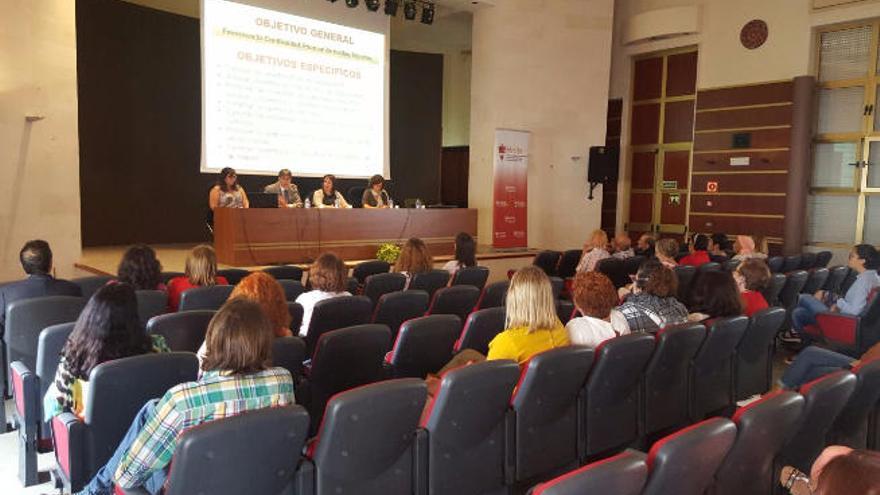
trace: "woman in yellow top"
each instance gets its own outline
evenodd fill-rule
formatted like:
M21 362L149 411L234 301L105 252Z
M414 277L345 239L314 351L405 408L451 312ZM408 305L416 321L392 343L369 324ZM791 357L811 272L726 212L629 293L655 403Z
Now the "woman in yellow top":
M570 345L569 336L557 315L556 308L549 279L543 270L535 266L527 266L517 271L512 278L506 300L506 329L495 337L489 344L489 351L487 359L512 359L522 364L535 354L554 348Z

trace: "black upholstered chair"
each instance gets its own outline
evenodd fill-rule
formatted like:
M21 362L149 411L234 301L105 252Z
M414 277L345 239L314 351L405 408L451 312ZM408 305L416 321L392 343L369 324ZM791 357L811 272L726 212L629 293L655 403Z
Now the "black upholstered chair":
M486 286L483 291L475 309L483 309L493 307L503 307L505 304L506 296L510 283L508 280L493 283Z
M539 353L523 365L519 384L510 402L513 411L512 426L513 441L507 443L507 448L513 450L508 455L509 469L513 476L508 480L525 484L562 469L577 467L578 462L579 396L593 361L594 350L588 347L568 346Z
M798 390L805 399L805 404L801 420L795 432L791 435L777 458L777 470L786 464L808 473L813 463L827 444L827 435L839 414L845 407L856 386L857 378L850 371L840 371L825 376L803 385Z
M786 283L787 277L781 273L773 273L770 278L766 286L762 289L760 291L764 297L769 306L781 306L779 296Z
M428 293L431 298L436 291L447 286L449 282L450 276L449 272L435 269L427 272L420 273L413 275L407 290L423 290Z
M457 316L448 314L437 314L411 319L402 324L398 333L392 350L387 359L388 364L394 377L398 378L411 377L424 379L428 373L436 373L451 360L455 343L461 332L461 321Z
M722 271L722 265L717 262L708 262L710 263L705 263L701 265L697 268L697 274L713 271Z
M642 386L642 435L649 444L655 439L689 423L689 391L688 386L691 362L705 339L706 329L702 324L692 323L663 328L655 334L655 350L646 366Z
M545 250L536 254L532 264L540 268L549 276L556 276L557 267L562 256L561 252L549 250Z
M199 287L186 290L182 292L178 311L207 310L216 311L224 304L235 287L231 285L214 285L216 286Z
M173 271L162 271L160 274L160 278L163 284L167 284L173 279L179 277L183 277L187 275L183 272Z
M724 271L729 272L734 272L741 262L741 260L737 259L732 259L725 261L721 264Z
M61 351L76 324L72 322L49 326L42 331L39 336L35 368L31 369L20 361L13 362L10 366L13 388L14 405L13 414L13 425L18 429L19 443L19 479L25 487L38 483L37 460L37 453L51 451L51 437L48 423L43 423L43 399L54 378L60 358Z
M320 422L327 401L335 394L362 385L382 380L385 376L383 365L385 355L390 348L390 332L385 325L368 324L354 326L326 332L319 339L306 372L307 378L299 383L296 390L297 402L305 405L309 411L313 433Z
M595 361L587 379L582 393L583 427L582 448L580 454L581 462L594 460L617 452L635 441L639 434L639 394L642 375L655 347L654 337L646 333L634 333L607 340L601 343L595 350Z
M564 280L562 278L554 276L549 277L552 293L555 300L559 299L564 288L565 284Z
M166 291L152 290L137 290L136 297L138 309L138 315L141 323L144 327L151 318L166 313L168 306L168 299Z
M504 307L493 307L474 311L468 316L463 329L454 349L456 352L465 349L473 349L485 355L488 354L488 345L491 340L504 329L505 324L506 312Z
M367 279L372 275L387 273L389 272L391 267L389 263L381 260L371 260L369 261L365 261L358 264L353 268L352 276L358 280L359 284L365 284Z
M645 454L631 449L611 457L592 463L536 486L530 491L528 495L576 495L591 494L640 495L647 480L648 468Z
M827 267L833 256L832 251L821 251L816 254L816 260L814 266L818 268L822 268Z
M775 337L785 321L786 314L784 309L777 307L771 307L757 312L751 317L747 328L737 347L736 356L736 400L746 399L754 395L763 394L770 390L772 383L772 374Z
M294 335L298 334L301 326L304 315L304 308L299 303L288 301L287 303L288 311L291 317L291 321L290 328Z
M628 275L635 275L638 271L638 270L645 261L645 257L640 255L636 255L624 259L625 270Z
M786 282L779 295L779 305L785 308L790 318L790 314L797 306L800 294L803 287L806 283L809 274L805 271L799 270L786 273Z
M427 292L418 290L408 290L385 294L380 297L372 315L371 323L387 325L391 331L392 340L396 339L400 327L405 321L422 316L426 313L429 303L429 297Z
M244 277L248 276L251 272L247 270L235 268L230 268L224 269L217 270L216 275L224 277L230 285L237 285Z
M72 413L63 413L52 420L52 427L55 449L56 466L54 470L54 477L64 488L65 492L78 492L110 458L139 410L148 400L161 397L173 386L196 379L198 364L196 356L191 353L154 353L103 362L92 370L89 380L90 385L85 406L86 415L82 420Z
M773 256L768 258L767 262L769 268L772 273L784 273L783 268L785 264L785 258L782 256Z
M301 294L307 291L301 281L297 280L281 279L277 279L284 292L286 301L294 302L300 294Z
M738 410L733 416L733 420L737 427L736 439L730 451L716 473L714 483L705 495L772 495L778 484L778 474L774 469L774 460L791 434L798 425L804 406L804 398L795 392L783 391L768 395Z
M346 284L346 289L350 294L355 295L360 295L360 288L359 283L357 279L353 277L348 277Z
M632 282L628 275L625 262L620 259L611 257L600 260L596 265L595 271L606 275L618 289L627 285Z
M280 280L282 279L302 281L303 275L303 271L300 267L289 265L282 265L278 266L266 267L263 271L271 275L275 278Z
M835 294L841 294L841 288L844 281L850 273L850 268L846 266L835 266L829 269L829 275L822 289Z
M735 441L737 430L733 422L728 419L715 417L692 425L662 439L653 445L648 454L649 477L643 495L701 495L714 483L714 476Z
M324 420L317 435L308 448L306 458L298 474L299 494L332 495L347 493L362 495L413 494L417 470L413 453L418 426L426 398L426 387L421 379L401 379L376 383L338 394L327 405Z
M688 301L691 286L696 275L696 267L687 265L680 265L673 268L678 281L678 288L676 297L679 301L684 303Z
M840 295L845 295L845 294L855 281L858 275L856 271L851 269L847 272L846 276L840 285L839 292Z
M273 340L272 361L273 366L281 367L287 369L296 380L303 376L303 363L306 358L306 348L304 340L299 337L293 336L287 336L283 337L278 337Z
M801 294L813 294L822 288L825 284L830 274L829 270L826 268L816 268L808 271L808 277L806 282L801 290Z
M783 273L789 273L796 270L802 270L801 265L802 255L790 255L784 257L784 260L782 270Z
M457 368L445 373L435 397L423 416L421 425L425 433L419 440L424 445L417 450L420 466L426 466L427 490L418 493L478 494L496 492L505 488L505 427L510 398L520 374L519 367L513 361L495 360Z
M172 351L191 352L196 353L205 340L208 325L216 312L211 310L194 310L189 311L165 314L154 317L148 323L146 327L147 333L160 335L164 337L166 343Z
M814 268L817 260L817 254L813 252L803 252L801 255L800 265L799 265L798 269L809 270Z
M475 287L481 291L485 287L489 274L489 270L487 267L479 266L474 266L472 267L465 267L458 270L453 277L451 285L454 286L463 285L467 285Z
M480 296L480 290L473 286L467 285L458 285L460 286L447 287L436 290L426 314L439 314L454 315L458 316L460 322L464 322L470 313L474 308Z
M862 449L867 448L870 416L874 410L880 408L880 360L873 360L866 363L855 366L852 370L857 379L855 388L846 405L834 422L827 438L829 444L845 445L855 449Z
M690 384L690 412L692 421L698 421L715 414L728 413L735 407L735 378L736 350L749 324L749 320L744 316L718 319L709 327L706 338L692 361Z
M307 354L311 356L315 351L317 343L322 334L333 330L370 323L372 313L372 302L366 296L347 296L345 297L336 297L320 301L315 304L307 333L305 338L307 346Z
M363 295L371 299L374 308L378 303L379 299L385 294L396 292L404 290L406 283L406 276L399 273L379 273L368 276L364 286Z
M576 310L573 302L569 300L563 299L557 299L556 302L556 311L559 318L563 325L565 325L575 316Z
M86 277L75 278L70 281L80 287L82 293L82 297L87 300L99 289L115 278L111 276L90 276Z
M559 277L564 279L573 277L576 273L576 269L584 252L580 249L573 249L564 251L559 261L556 274Z

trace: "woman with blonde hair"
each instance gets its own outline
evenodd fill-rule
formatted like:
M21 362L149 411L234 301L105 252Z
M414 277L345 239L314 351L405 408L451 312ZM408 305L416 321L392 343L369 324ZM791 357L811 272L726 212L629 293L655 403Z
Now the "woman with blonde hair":
M602 260L611 257L607 249L608 241L607 233L600 229L596 229L591 234L588 240L584 245L584 249L582 257L576 269L577 272L586 272L595 270L597 263Z
M673 270L678 264L675 258L679 251L679 247L678 243L675 239L665 238L658 241L656 245L655 256L662 264L664 266Z
M556 306L549 278L539 267L527 266L518 270L512 277L506 300L506 317L505 330L497 335L489 344L488 359L512 359L521 364L537 353L558 347L570 345L569 337L556 312Z
M310 291L300 294L295 301L303 307L303 319L299 331L299 336L306 337L315 305L320 301L336 297L352 295L346 290L347 274L347 269L344 263L338 256L331 252L327 252L320 255L310 267L308 281L311 287Z
M207 287L217 285L229 285L225 277L217 275L217 267L216 254L211 246L203 244L193 248L187 257L185 267L185 275L181 277L176 277L170 280L167 286L169 311L174 312L178 310L182 293L187 290L199 287Z
M411 280L416 274L430 272L433 268L433 259L424 241L418 238L411 238L402 246L399 258L396 263L394 271L403 274L407 277L406 286L408 287Z

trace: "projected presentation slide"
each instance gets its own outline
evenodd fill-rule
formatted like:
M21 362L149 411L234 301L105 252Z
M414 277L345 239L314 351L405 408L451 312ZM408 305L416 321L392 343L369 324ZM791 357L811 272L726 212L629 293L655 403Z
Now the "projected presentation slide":
M275 174L281 168L291 169L297 176L320 176L329 172L341 176L363 177L383 173L385 161L385 35L223 0L204 0L202 19L203 79L202 172L216 172L225 167L234 167L238 173Z

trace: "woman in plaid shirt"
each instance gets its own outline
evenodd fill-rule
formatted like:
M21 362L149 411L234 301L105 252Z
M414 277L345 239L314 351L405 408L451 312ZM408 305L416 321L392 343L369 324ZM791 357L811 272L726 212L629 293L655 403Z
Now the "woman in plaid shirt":
M632 293L627 296L623 304L617 310L624 316L631 332L654 332L667 325L687 322L688 312L686 307L674 297L677 290L677 278L674 272L656 260L647 260L639 269L633 287Z
M273 326L258 304L241 298L235 298L228 301L210 322L206 335L207 354L202 364L203 375L199 381L181 384L172 388L158 401L150 401L141 409L113 456L81 493L107 495L113 494L113 483L125 489L141 487L154 494L159 493L165 481L166 471L175 450L179 436L186 430L202 423L236 415L247 411L294 404L294 391L292 377L286 369L271 367L271 354L274 331Z

